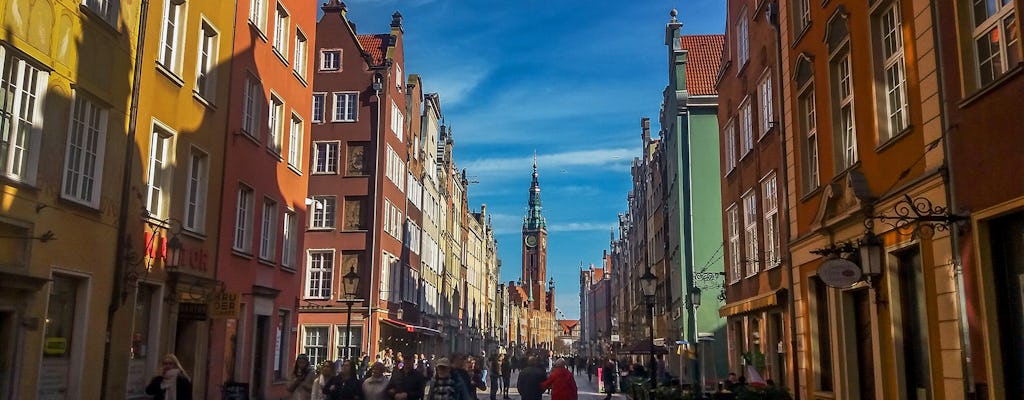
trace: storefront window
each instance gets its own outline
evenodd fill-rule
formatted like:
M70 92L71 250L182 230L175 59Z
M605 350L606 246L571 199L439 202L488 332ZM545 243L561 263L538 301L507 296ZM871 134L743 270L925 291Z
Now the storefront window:
M80 281L71 277L60 275L53 275L51 286L45 323L45 329L42 364L40 372L38 399L68 399L76 397L77 390L72 383L72 366L74 353L75 338L82 336L76 334L76 317L77 307L82 304L78 302Z
M144 391L148 376L155 367L153 352L155 330L151 324L158 311L155 307L156 293L158 289L154 285L139 284L136 295L132 333L130 347L130 355L126 398L131 399L143 399L148 398Z

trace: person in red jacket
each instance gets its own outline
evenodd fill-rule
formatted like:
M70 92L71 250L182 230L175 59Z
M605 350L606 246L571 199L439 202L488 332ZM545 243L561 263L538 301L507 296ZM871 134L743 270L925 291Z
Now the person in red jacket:
M551 389L551 400L577 400L577 394L578 390L572 373L566 367L566 361L560 358L554 363L554 367L546 380L542 382L541 387L545 389Z

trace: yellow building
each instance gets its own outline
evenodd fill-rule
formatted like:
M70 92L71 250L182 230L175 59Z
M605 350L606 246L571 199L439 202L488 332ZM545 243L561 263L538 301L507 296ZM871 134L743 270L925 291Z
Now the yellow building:
M60 1L0 1L0 72L0 174L0 398L77 399L99 398L103 378L105 336L110 330L108 312L113 296L119 203L131 85L138 2L64 0Z

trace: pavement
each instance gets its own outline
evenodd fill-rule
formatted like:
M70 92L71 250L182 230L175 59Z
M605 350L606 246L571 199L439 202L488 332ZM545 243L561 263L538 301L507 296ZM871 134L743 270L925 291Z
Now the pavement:
M588 381L587 375L584 371L580 371L574 375L578 391L578 400L604 400L607 395L598 391L598 383L596 375L593 377L592 381ZM516 387L518 378L518 371L513 373L510 383L509 396L515 400L520 400L521 398ZM490 400L490 388L486 391L477 391L477 397L480 400ZM611 397L616 400L628 400L621 394L616 394ZM550 399L550 393L545 393L543 399ZM497 400L502 400L500 393L497 396Z

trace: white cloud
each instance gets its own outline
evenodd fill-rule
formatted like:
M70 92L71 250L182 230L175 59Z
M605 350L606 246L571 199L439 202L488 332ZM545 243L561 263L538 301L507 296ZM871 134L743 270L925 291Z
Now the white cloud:
M447 107L457 106L480 85L489 74L489 69L481 65L459 65L438 69L439 73L432 73L422 74L425 88L425 92L438 92L441 101L442 111Z
M547 154L538 154L538 165L549 173L555 173L564 169L568 171L573 167L607 168L616 169L624 165L628 166L637 153L637 149L631 148L609 148L605 149L579 150ZM531 165L533 161L531 155L520 157L507 157L485 158L472 160L461 165L468 170L471 175L491 175L498 174L505 175L510 171L521 170L525 166Z
M604 223L598 222L572 222L574 223L556 224L548 225L548 232L572 232L595 231L607 231L616 224L608 222Z

